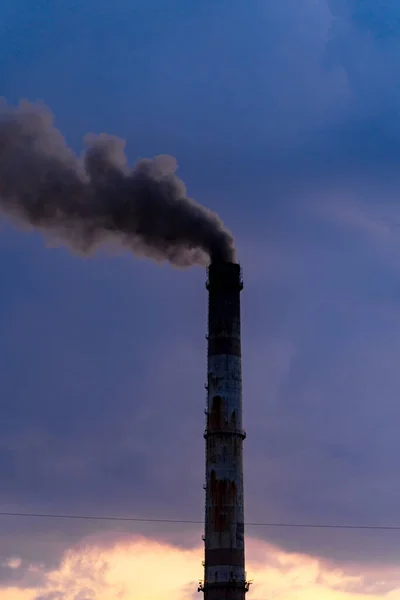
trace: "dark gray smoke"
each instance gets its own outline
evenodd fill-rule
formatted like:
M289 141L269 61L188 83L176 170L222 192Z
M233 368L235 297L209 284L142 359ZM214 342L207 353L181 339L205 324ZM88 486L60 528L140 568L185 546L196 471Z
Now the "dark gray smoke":
M13 108L4 101L0 103L0 211L18 222L38 229L54 239L66 243L76 252L88 254L104 242L116 242L135 253L160 261L166 260L175 265L182 267L214 261L235 261L234 239L217 215L186 196L185 184L175 175L177 166L174 157L158 156L152 159L140 160L132 169L128 165L124 150L125 142L119 138L104 134L85 136L86 150L79 159L68 147L60 131L54 127L52 113L44 105L35 105L25 101Z

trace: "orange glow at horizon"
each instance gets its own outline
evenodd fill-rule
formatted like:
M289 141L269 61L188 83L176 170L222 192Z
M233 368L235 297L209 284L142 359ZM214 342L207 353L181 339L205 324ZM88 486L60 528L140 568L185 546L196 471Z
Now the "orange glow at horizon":
M185 600L195 598L198 581L196 574L201 579L203 548L187 550L145 538L138 538L133 541L122 542L106 547L91 543L67 552L59 569L48 573L42 588L30 589L7 588L1 591L1 600L34 600L39 597L53 597L65 600L74 600L79 595L95 600ZM254 582L247 597L251 600L380 600L400 600L400 579L394 567L390 569L369 569L362 573L348 573L329 566L322 561L302 555L286 553L258 540L250 539L248 543L249 555L247 570L250 577ZM363 577L373 574L376 591L364 588Z

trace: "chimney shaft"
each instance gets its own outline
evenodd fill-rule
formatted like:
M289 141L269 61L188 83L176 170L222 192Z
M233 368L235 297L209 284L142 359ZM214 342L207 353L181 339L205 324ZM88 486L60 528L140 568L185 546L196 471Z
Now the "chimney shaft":
M242 443L245 437L242 424L241 334L240 315L240 293L243 288L240 265L232 263L212 263L208 270L207 288L209 292L208 335L207 421L205 434L206 444L206 492L204 581L198 589L204 592L205 600L243 600L248 589L245 571Z

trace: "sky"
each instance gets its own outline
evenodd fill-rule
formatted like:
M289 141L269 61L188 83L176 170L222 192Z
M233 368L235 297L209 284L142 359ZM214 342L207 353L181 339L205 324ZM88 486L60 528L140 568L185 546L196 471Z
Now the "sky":
M84 1L2 0L0 31L0 94L13 104L24 98L46 102L71 147L80 154L84 134L108 132L126 138L129 161L168 152L176 157L190 196L217 212L234 233L245 282L242 298L244 420L247 433L244 451L246 522L400 526L399 434L400 344L400 173L400 6L397 0L249 0L204 0L200 2L149 0ZM0 512L71 514L199 521L203 520L206 297L204 270L198 267L181 270L105 249L90 259L79 258L61 246L54 247L37 232L18 230L4 218L0 223L0 399ZM3 600L89 600L194 598L202 570L202 525L0 517L0 593ZM254 580L249 597L253 600L399 600L400 532L392 531L251 527L246 528L248 578Z

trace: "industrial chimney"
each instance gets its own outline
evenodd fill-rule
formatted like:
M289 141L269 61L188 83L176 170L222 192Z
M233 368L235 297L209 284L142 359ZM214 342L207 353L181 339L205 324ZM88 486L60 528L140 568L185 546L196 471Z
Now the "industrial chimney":
M205 600L243 600L249 587L246 580L244 542L243 469L242 447L245 434L242 425L241 335L240 314L240 293L243 287L240 265L229 262L213 262L208 269L208 278L206 286L209 292L208 329L208 363L206 425L205 437L206 441L206 488L204 581L200 583L198 590L204 592Z

